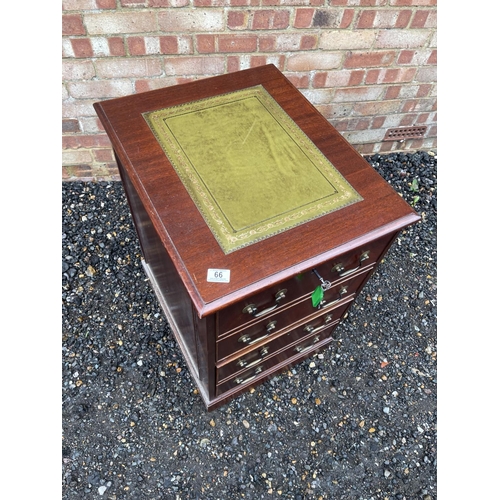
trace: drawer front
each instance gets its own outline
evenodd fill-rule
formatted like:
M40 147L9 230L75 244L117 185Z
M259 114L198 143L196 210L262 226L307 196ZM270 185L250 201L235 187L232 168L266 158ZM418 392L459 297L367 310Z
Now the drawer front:
M319 265L315 268L317 275L310 269L288 280L257 293L246 299L230 306L217 314L217 332L219 337L226 335L234 330L239 329L256 320L270 316L291 305L312 292L320 283L318 276L333 284L341 280L345 280L355 274L373 266L387 247L393 235L388 235L344 254L337 258Z
M303 338L306 338L318 332L328 326L335 326L341 319L333 319L332 313L325 313L298 327L281 336L280 336L249 352L244 353L240 357L221 366L217 370L217 384L229 377L234 376L241 371L250 369L259 365L268 359L274 356L280 351L287 348L292 344Z
M318 313L318 310L313 308L309 297L297 304L275 315L261 321L248 328L239 331L217 342L217 359L219 362L238 353L242 356L251 351L254 347L259 349L265 344L276 339L280 347L288 344L291 342L289 334L286 332L295 324L306 325L310 321L324 321L320 318L328 318L328 322L332 322L340 318L355 296L351 294L329 308L322 314Z
M278 365L279 363L308 352L313 352L316 347L331 336L332 326L322 327L321 331L313 333L285 349L284 349L272 356L262 360L261 362L234 375L221 382L216 388L217 396L231 389L242 386L249 385L257 379L260 375Z

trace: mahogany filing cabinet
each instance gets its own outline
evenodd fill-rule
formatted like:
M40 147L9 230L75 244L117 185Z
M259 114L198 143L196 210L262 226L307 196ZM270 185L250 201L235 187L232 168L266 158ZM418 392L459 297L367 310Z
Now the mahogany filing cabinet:
M418 221L419 216L272 64L93 104L111 141L141 248L144 267L208 411L213 409L328 346L333 332L401 229Z

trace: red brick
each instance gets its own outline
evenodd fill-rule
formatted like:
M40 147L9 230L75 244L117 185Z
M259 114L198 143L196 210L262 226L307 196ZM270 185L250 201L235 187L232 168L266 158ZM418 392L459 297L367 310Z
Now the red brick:
M351 78L351 72L347 70L341 70L339 71L332 71L317 73L313 80L313 87L317 88L326 87L343 87L350 86L349 82Z
M309 87L310 81L309 75L308 75L289 74L287 77L293 85L297 88L301 88L306 89Z
M94 0L62 0L62 11L73 11L86 10L90 10L95 8Z
M277 44L276 40L276 36L272 35L268 35L270 36L260 36L259 39L259 49L262 53L263 52L275 51L276 49Z
M301 38L300 45L300 49L303 50L309 50L314 49L317 47L318 41L318 36L316 35L303 35Z
M252 22L252 29L255 30L278 29L283 29L289 27L289 18L290 14L289 11L283 10L259 10L255 11Z
M362 155L370 155L374 153L374 144L361 144L355 146L356 150Z
M81 135L63 136L62 141L62 147L64 150L75 149L85 149L94 148L109 147L111 144L109 139L106 134L94 134L83 136Z
M112 148L107 148L103 149L94 149L94 156L96 160L97 161L101 163L105 163L114 161L114 156Z
M232 7L251 6L260 6L260 0L230 0L230 6Z
M419 86L419 89L416 95L417 98L421 98L428 97L433 86L431 85L433 84L423 84Z
M219 35L219 52L255 52L257 49L257 36L253 35Z
M342 60L342 54L338 52L323 52L301 52L288 56L287 70L291 72L311 71L312 70L329 70L340 67Z
M342 18L340 22L339 28L344 29L348 28L351 24L354 18L355 13L354 9L345 9L343 13Z
M398 85L394 86L389 86L387 90L384 99L386 100L390 100L397 99L399 96L402 87L401 85Z
M124 56L126 53L125 48L125 44L123 38L119 37L111 37L109 38L108 39L108 44L111 57L112 56Z
M317 72L313 77L313 87L325 87L326 82L327 78L327 73L325 72Z
M178 38L175 36L161 36L159 40L161 53L166 54L174 54L178 53Z
M229 29L234 29L234 30L247 28L248 22L248 13L243 11L233 11L228 11L227 25Z
M110 36L109 35L126 33L130 34L137 33L145 33L157 31L157 13L153 11L132 11L128 10L107 11L87 13L83 15L85 25L89 34Z
M163 7L181 7L189 5L189 0L148 0L147 3L148 7L154 8Z
M356 26L356 28L360 29L365 28L373 28L376 14L376 11L370 10L368 11L362 11L358 19Z
M429 15L430 10L416 10L415 14L411 23L411 28L421 28L425 27L425 24Z
M66 14L62 16L62 35L82 35L86 34L86 32L81 15L75 14Z
M228 73L230 73L238 71L241 69L240 64L240 57L238 56L229 56L231 55L227 56L227 69Z
M368 84L375 84L379 82L379 78L381 71L380 69L371 69L373 70L368 70L366 73L365 83Z
M437 50L433 50L427 61L427 64L432 65L436 65L437 63Z
M286 59L285 55L279 54L281 55L273 55L269 56L263 55L250 55L250 67L260 66L272 63L280 70L283 72L284 70Z
M162 67L161 60L155 57L125 58L108 58L96 59L95 64L98 76L102 78L115 80L131 78L143 78L149 76L160 76L162 73Z
M348 84L348 86L356 86L361 84L365 75L365 71L363 70L355 70L350 72L350 76Z
M380 117L375 117L372 119L371 128L375 129L383 127L386 117L382 116Z
M399 123L399 126L405 127L409 126L413 126L415 122L416 118L417 115L413 114L405 114L407 115L403 115Z
M318 28L336 28L341 23L339 22L341 11L337 9L316 9L313 18L313 27Z
M77 99L82 99L109 98L125 96L133 92L133 84L129 79L125 79L111 78L113 79L72 82L67 84L68 92L69 90L71 96Z
M395 57L395 53L392 51L370 51L372 52L352 53L347 55L344 65L345 68L359 68L379 66L387 66L391 65Z
M294 25L295 28L307 28L311 27L313 16L315 10L310 8L297 8L296 11Z
M401 50L400 54L398 58L397 62L399 65L406 64L411 64L412 61L415 54L415 51L411 50Z
M387 142L382 142L379 151L382 153L386 153L391 151L394 147L395 142L389 141Z
M418 104L418 101L416 100L406 100L403 104L401 111L404 113L409 113L415 110Z
M62 79L66 81L71 80L89 80L95 77L95 70L93 65L91 61L83 61L75 59L66 59L62 61Z
M216 39L215 35L196 35L196 42L199 53L215 53L215 39Z
M428 30L389 29L381 30L375 42L374 47L382 49L393 48L407 49L414 48L420 48L427 44L432 33Z
M427 123L430 115L430 113L423 113L419 115L418 116L416 120L415 123Z
M437 5L437 0L390 0L390 4L394 6L433 6Z
M367 118L358 118L354 119L352 124L351 126L351 130L365 130L369 128L370 124L370 120Z
M366 102L355 102L352 113L353 115L366 116L386 116L393 115L399 112L400 105L401 105L400 101L394 100L389 101L379 100L368 101Z
M98 9L103 9L101 10L110 9L116 9L117 5L117 4L116 0L96 0L96 5Z
M185 77L193 75L215 75L223 73L225 70L225 58L223 57L191 56L193 57L186 57L164 58L165 74L180 77Z
M225 26L225 15L223 9L177 9L174 14L168 9L158 12L158 21L159 29L168 32L174 31L183 33L194 32L198 33L205 32L212 33L218 31L223 31Z
M335 101L338 102L340 101L345 102L353 101L354 102L365 101L369 100L370 101L377 100L380 96L382 90L376 87L355 87L353 88L337 89L335 93Z
M65 133L75 133L80 132L80 127L79 123L77 119L63 119L62 122L62 132Z
M406 28L408 25L412 15L412 11L410 10L402 10L404 11L400 11L397 17L394 27L399 29Z
M145 7L146 5L146 0L120 0L121 2L122 7Z
M146 53L145 42L143 37L128 37L127 40L127 44L130 55L134 56L135 55L145 55Z
M93 52L90 40L87 38L80 38L76 39L71 39L71 43L75 57L82 58L91 57L93 56Z

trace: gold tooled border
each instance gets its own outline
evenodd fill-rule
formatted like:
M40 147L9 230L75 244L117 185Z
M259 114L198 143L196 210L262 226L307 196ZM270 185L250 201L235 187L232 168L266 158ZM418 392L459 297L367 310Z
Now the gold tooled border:
M249 88L206 98L187 103L148 112L142 114L151 130L191 197L223 251L227 254L305 223L360 201L364 200L309 138L266 90L261 84ZM231 103L236 95L239 99L249 97L257 97L266 110L276 119L294 141L307 153L314 164L329 180L338 192L334 199L328 199L265 223L251 229L235 233L228 229L229 223L205 189L189 160L181 151L175 139L165 127L162 120L170 116L175 116L181 109L183 114L205 108L207 103L224 104Z

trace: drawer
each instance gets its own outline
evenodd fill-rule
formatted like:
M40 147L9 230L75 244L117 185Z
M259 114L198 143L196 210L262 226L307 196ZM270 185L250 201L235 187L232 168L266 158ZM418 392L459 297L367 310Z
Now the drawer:
M217 359L219 362L229 357L239 353L243 356L250 352L254 346L259 348L268 342L277 339L281 342L280 346L289 344L291 341L288 335L284 336L293 325L304 325L309 321L318 321L318 317L322 318L328 316L330 323L340 318L355 296L352 293L320 314L312 305L310 297L284 310L277 314L262 320L248 328L241 330L217 342Z
M315 347L324 345L328 343L323 341L330 338L333 325L327 327L323 326L321 331L316 332L288 347L271 356L264 359L259 363L236 374L218 384L216 390L217 394L219 395L231 389L242 386L249 385L262 374L287 360L305 353L314 351Z
M217 331L218 337L224 336L235 330L239 329L256 320L270 316L290 306L305 296L310 295L320 283L318 276L333 284L340 280L343 280L374 265L390 243L393 235L388 235L341 255L337 258L326 262L316 267L316 275L311 269L297 275L290 279L270 287L228 307L217 314Z
M319 331L327 326L335 326L341 319L333 319L332 313L325 313L294 329L285 334L280 336L249 352L244 353L239 357L219 367L217 371L217 382L219 383L225 379L236 374L241 371L249 369L260 364L280 351L289 347L290 345Z

